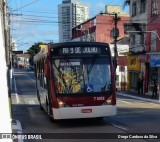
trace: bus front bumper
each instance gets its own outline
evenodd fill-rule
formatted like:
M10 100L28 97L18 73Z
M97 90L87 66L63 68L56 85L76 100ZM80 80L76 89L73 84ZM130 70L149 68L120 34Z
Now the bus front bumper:
M117 111L117 109L116 105L105 105L101 106L94 106L78 107L66 107L55 109L56 108L51 109L53 110L54 119L66 119L83 118L93 118L100 117L111 116L116 115Z

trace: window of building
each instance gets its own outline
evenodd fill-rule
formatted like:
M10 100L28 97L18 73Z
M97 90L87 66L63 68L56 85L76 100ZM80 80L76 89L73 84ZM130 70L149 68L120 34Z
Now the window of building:
M158 0L152 0L151 7L151 16L155 16L158 15Z
M136 15L136 10L137 10L136 6L136 2L134 2L132 6L132 17Z
M146 9L146 0L141 0L141 13L145 13Z
M140 44L143 45L144 45L144 34L140 35Z
M156 41L157 37L156 34L154 34L158 32L154 31L155 33L151 33L150 46L150 50L151 52L155 52L156 50Z
M136 39L135 35L132 35L131 38L131 44L133 45L137 44L134 42L136 42L135 38Z

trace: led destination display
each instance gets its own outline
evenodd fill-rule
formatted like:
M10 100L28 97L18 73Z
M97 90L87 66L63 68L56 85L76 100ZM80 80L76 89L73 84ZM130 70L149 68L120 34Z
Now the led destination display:
M101 49L97 47L69 47L71 48L66 47L64 48L59 49L59 54L101 54Z

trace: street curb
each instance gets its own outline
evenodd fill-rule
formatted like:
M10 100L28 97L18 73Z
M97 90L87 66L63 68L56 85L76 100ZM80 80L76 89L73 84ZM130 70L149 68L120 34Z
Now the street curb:
M144 98L131 95L130 95L123 93L117 92L116 94L126 97L128 97L141 100L144 101L152 102L160 104L160 100L155 100Z
M19 120L12 120L12 130L13 130L21 131L22 133L22 128L21 124Z

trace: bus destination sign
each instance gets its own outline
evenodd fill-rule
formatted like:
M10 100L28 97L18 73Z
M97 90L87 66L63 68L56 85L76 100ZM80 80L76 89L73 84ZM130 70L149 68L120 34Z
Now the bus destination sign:
M60 54L101 54L101 49L97 47L64 47L66 48L61 48L59 51Z

